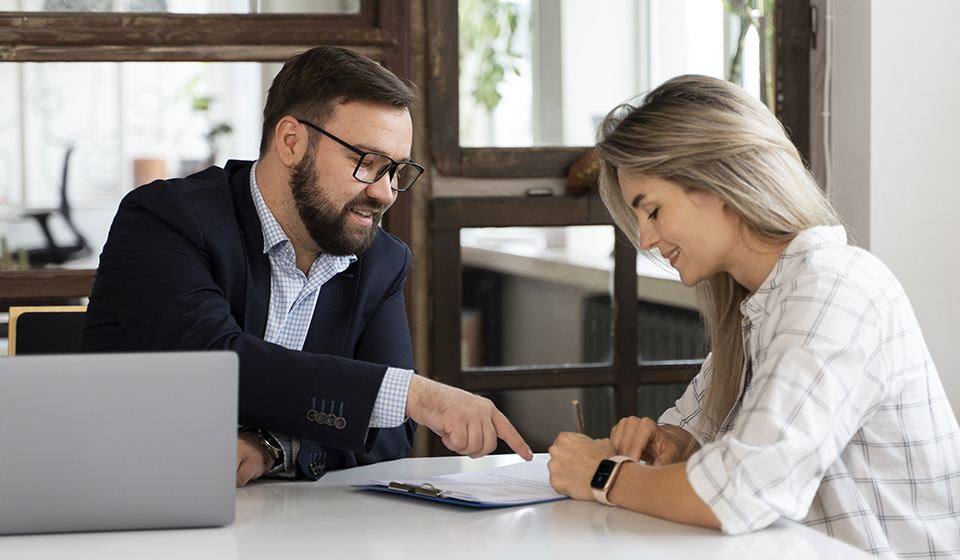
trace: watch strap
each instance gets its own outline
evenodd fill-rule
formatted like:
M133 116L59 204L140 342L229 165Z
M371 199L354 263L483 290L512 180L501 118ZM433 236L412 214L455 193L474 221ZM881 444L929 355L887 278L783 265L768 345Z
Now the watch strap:
M268 431L261 429L256 430L257 439L260 444L273 459L273 466L276 466L282 459L283 451L279 443L273 435L273 434Z
M602 504L616 507L616 505L608 500L608 495L617 477L624 462L636 462L628 456L617 455L606 460L616 463L610 475L602 489L592 488L595 499Z

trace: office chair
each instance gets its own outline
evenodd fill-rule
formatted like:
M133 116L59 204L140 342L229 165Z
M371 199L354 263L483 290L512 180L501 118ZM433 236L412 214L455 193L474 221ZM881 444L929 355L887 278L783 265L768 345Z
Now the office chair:
M59 265L71 260L82 258L90 255L92 251L87 242L72 220L71 211L68 195L69 164L74 148L71 144L66 150L62 170L60 190L60 204L58 209L45 209L27 210L24 215L35 219L42 231L45 239L45 246L26 250L27 257L31 267L36 268L51 264ZM49 225L49 218L56 213L60 214L75 237L75 241L67 245L58 245L52 235Z

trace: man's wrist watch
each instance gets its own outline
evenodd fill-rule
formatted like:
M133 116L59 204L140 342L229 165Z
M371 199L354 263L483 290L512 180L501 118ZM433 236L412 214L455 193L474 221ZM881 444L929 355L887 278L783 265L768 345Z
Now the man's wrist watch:
M273 462L272 466L276 466L282 459L283 451L275 437L268 431L261 429L257 429L256 434L258 442L272 458Z
M634 462L630 457L619 455L601 461L598 466L592 478L590 483L594 496L598 502L607 505L615 506L616 504L611 503L607 497L621 469L622 463L627 462Z

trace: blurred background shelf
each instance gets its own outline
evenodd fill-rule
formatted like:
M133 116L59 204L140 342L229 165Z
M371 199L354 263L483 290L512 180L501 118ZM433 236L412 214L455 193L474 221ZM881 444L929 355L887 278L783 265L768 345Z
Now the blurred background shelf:
M72 269L53 268L19 271L0 271L0 305L4 310L12 303L32 303L37 302L52 303L56 301L85 298L89 296L96 273L96 269Z

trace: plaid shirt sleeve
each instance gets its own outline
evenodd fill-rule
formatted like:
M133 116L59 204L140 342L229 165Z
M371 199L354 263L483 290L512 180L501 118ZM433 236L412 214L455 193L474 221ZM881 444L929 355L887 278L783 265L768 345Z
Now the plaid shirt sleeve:
M695 453L687 463L687 477L698 495L718 517L726 534L737 534L763 528L782 516L799 521L806 516L825 471L840 455L868 414L882 402L886 380L879 374L882 355L878 314L864 291L841 274L803 274L791 282L763 326L775 332L753 337L750 323L745 324L746 345L753 340L769 340L767 346L745 354L753 357L752 375L743 393L735 427Z
M369 428L390 428L402 425L406 419L406 407L407 395L413 371L391 367L387 369L377 396L370 419Z
M701 402L707 388L712 371L712 356L708 354L704 361L699 372L689 384L683 394L674 406L664 412L658 419L658 424L669 424L683 429L692 435L701 446L705 445L709 440L700 427L701 417Z

